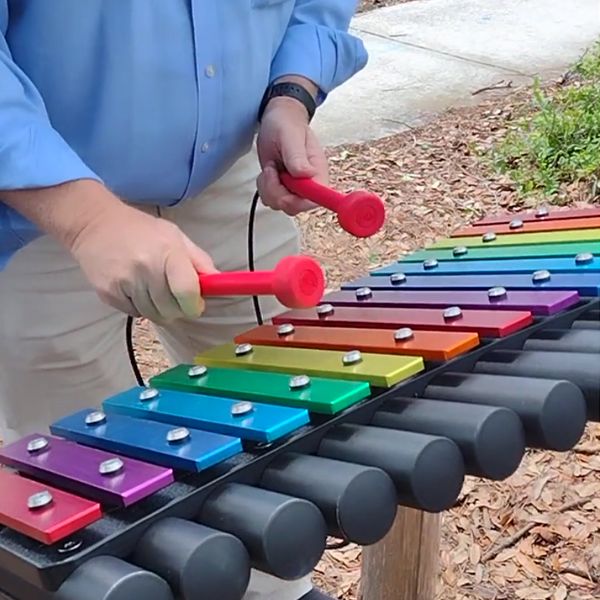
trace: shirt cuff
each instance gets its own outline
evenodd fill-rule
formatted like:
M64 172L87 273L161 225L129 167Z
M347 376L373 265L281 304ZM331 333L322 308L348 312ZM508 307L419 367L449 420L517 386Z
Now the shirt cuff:
M327 94L348 80L367 65L368 55L361 40L347 33L316 25L298 24L289 28L271 65L271 83L280 77L292 75L304 76L314 82L320 89L319 102L323 101Z

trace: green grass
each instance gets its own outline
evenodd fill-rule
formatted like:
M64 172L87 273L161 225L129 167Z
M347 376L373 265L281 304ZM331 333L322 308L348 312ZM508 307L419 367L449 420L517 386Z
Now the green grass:
M537 81L534 87L532 105L526 116L518 118L510 127L507 135L491 152L491 159L495 170L511 178L523 196L541 194L550 198L557 195L562 184L585 181L595 188L600 177L600 43L596 43L574 67L571 74L574 82L550 95L544 92Z

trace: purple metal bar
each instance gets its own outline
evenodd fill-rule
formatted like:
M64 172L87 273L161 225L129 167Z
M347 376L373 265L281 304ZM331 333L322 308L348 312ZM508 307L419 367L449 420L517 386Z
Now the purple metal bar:
M508 290L505 296L491 294L487 291L467 291L445 290L432 291L390 290L372 290L371 297L358 295L354 291L348 290L333 292L327 295L322 302L338 306L355 306L423 308L444 308L450 306L457 305L465 309L485 309L526 310L538 315L551 315L575 305L580 299L579 293L572 291L532 291Z
M32 434L0 449L0 462L32 477L88 498L111 505L128 506L167 486L174 481L173 471L167 468L146 463L137 460L81 445L58 437L36 434Z

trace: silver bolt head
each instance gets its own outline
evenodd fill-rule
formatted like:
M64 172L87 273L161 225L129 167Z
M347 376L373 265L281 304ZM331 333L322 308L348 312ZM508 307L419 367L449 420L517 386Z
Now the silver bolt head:
M423 262L423 268L426 270L434 269L438 267L439 265L437 259L428 259Z
M535 272L534 272L532 276L532 280L535 282L543 282L547 281L551 279L551 275L549 271L545 270L540 270Z
M592 263L594 260L594 255L591 253L586 253L588 252L584 253L581 253L577 255L575 261L577 265L583 265Z
M251 344L249 343L243 343L236 346L235 351L236 356L243 356L249 354L253 352L253 348Z
M208 370L206 366L204 365L194 365L189 368L188 373L188 377L193 378L201 377L205 375L206 374Z
M278 335L283 336L291 335L295 332L295 328L293 324L289 323L287 323L279 326L277 330Z
M457 306L453 306L444 310L443 315L445 319L454 319L458 318L462 316L462 310Z
M502 298L507 296L507 290L503 287L494 287L488 290L488 297L491 299L495 299Z
M397 285L405 283L407 279L406 275L403 273L393 273L390 277L390 281L393 285Z
M157 398L159 395L159 390L154 388L147 388L143 390L142 390L139 395L139 400L143 402L151 400Z
M47 490L43 490L30 496L27 501L27 505L30 510L33 510L46 507L53 502L53 497L51 493Z
M325 303L327 304L322 304L317 306L316 309L317 314L320 316L331 314L335 311L333 305L329 304Z
M356 290L355 294L357 298L357 299L361 299L368 298L372 297L372 290L367 287L363 287Z
M537 218L541 218L549 215L549 209L546 207L541 207L536 211L535 215Z
M245 401L243 402L239 402L233 405L230 413L234 416L242 416L247 414L253 411L255 406L250 402Z
M518 229L523 227L524 225L523 221L519 219L515 219L510 222L509 227L511 229Z
M497 235L493 232L487 232L482 236L482 240L484 243L491 242L495 240L496 240Z
M97 425L102 423L106 421L106 414L101 411L94 411L85 416L85 423L88 425Z
M174 443L183 441L190 438L190 433L188 429L184 427L179 427L170 430L167 434L166 438L169 443Z
M395 341L405 341L414 338L414 333L412 329L408 327L404 327L399 329L395 331L394 335Z
M35 453L44 450L49 447L49 442L46 438L42 437L38 437L29 441L27 445L27 451L30 453Z
M305 375L300 375L290 378L289 386L292 390L305 388L305 387L309 386L311 381L309 376Z
M124 463L119 457L115 457L104 461L99 465L99 473L103 475L111 475L120 471L124 468Z
M468 254L468 248L465 246L458 246L453 249L453 255L456 256L463 256L467 254Z
M348 352L343 356L342 361L344 365L351 365L356 364L362 361L362 353L358 350L353 350Z

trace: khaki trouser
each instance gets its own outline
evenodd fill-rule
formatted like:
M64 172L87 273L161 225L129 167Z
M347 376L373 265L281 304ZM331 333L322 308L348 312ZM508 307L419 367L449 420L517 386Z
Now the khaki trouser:
M44 235L17 252L0 275L0 439L6 443L33 432L46 433L51 422L85 407L98 406L106 397L136 385L126 348L125 328L127 316L101 303L71 256L52 239ZM159 209L161 216L177 224L192 240L209 253L220 271L247 269L247 235L248 215L259 167L254 151L239 162L221 179L198 197L176 207ZM204 315L198 321L181 321L156 330L173 364L191 362L197 352L232 340L234 336L256 325L251 298L208 298ZM298 234L293 222L282 213L265 208L259 203L255 225L255 269L271 269L282 257L299 251ZM311 590L310 577L294 582L284 582L254 571L246 600L294 600ZM265 320L284 309L273 298L262 297L260 303Z

